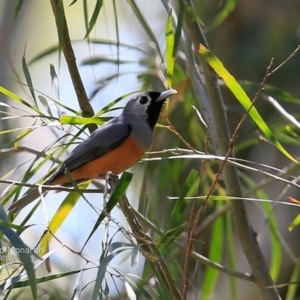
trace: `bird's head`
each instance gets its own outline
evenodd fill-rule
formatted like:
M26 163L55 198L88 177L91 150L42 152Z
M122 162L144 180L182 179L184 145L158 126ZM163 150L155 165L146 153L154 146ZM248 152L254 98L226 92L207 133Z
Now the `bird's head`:
M143 120L147 121L151 129L153 129L158 119L161 110L163 105L167 99L178 91L172 89L161 92L153 91L148 91L141 93L137 95L133 98L129 100L125 107L123 112L124 116Z

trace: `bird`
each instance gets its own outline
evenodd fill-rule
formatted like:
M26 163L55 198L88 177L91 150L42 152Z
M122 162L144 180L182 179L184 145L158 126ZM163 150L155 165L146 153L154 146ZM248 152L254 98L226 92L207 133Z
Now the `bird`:
M104 178L108 171L117 176L138 162L152 143L154 128L157 122L162 108L166 100L178 91L173 89L169 89L161 92L155 91L146 91L138 94L129 100L120 115L112 119L97 129L85 140L76 147L62 163L58 170L42 183L45 185L52 185L71 186L70 180L77 183L87 180L99 178ZM8 209L12 213L16 213L33 201L40 197L39 189L35 188L26 192L22 198L12 204Z

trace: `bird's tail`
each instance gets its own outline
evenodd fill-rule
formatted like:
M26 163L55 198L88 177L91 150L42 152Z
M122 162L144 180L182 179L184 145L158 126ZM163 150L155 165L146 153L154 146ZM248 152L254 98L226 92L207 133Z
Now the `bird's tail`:
M15 213L19 211L27 205L33 201L40 197L40 193L38 189L31 189L33 190L29 190L22 198L11 205L8 209L10 212ZM46 191L41 192L44 194Z

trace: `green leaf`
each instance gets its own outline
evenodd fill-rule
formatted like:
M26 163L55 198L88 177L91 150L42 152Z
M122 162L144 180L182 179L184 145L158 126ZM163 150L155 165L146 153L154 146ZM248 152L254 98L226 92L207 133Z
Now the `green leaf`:
M80 299L81 294L82 290L82 283L83 283L82 281L84 270L83 268L79 274L78 274L75 285L74 291L71 299L73 300L78 299Z
M35 56L29 61L28 65L30 65L37 61L41 59L49 56L50 54L55 53L55 52L60 50L60 46L59 45L56 45L52 46L41 52Z
M42 116L44 116L38 109L37 107L33 106L26 101L21 98L15 94L5 88L1 86L0 87L0 92L10 98L17 101L18 102L28 107L34 111L38 113Z
M60 97L59 82L58 77L56 73L55 68L53 64L50 64L50 70L51 82L52 90L54 97L58 102L60 101ZM60 106L55 102L54 102L56 106L56 110L58 114L58 116L61 116L62 113L61 112ZM50 114L52 115L50 109Z
M89 118L77 116L66 115L62 115L60 118L60 123L64 125L69 124L75 124L82 125L93 124L102 125L111 118L105 118L93 117Z
M15 22L17 18L24 2L24 0L17 0L16 3L14 13L14 20Z
M286 294L285 296L285 300L294 300L298 298L296 297L299 286L300 270L300 264L295 262L291 277L289 281L291 284L288 285L288 289ZM292 284L296 282L298 283L296 284Z
M96 112L95 117L98 117L103 114L107 112L111 111L111 107L118 103L125 98L137 92L131 92L129 93L122 95L124 96L118 97L118 98L114 100L109 103L104 107L97 113ZM117 109L119 109L118 107Z
M229 267L233 270L237 269L236 268L236 253L235 249L234 232L233 224L232 215L231 211L229 211L225 213L225 228L226 236L227 252ZM233 277L235 276L230 276L229 281L230 279L230 291L231 299L234 300L238 300L237 293L237 285L238 283L237 278Z
M89 43L96 44L107 45L111 47L113 46L122 47L127 47L125 48L136 50L140 52L145 53L145 51L139 47L135 46L129 44L116 41L109 40L103 39L89 39ZM35 62L52 54L60 50L60 49L59 45L53 45L35 56L29 61L28 65L30 65ZM73 43L82 43L82 40L74 40Z
M28 87L33 99L36 106L37 108L37 101L35 96L35 92L33 86L32 80L31 77L26 61L25 54L25 50L22 59L22 64L23 70Z
M198 171L192 169L182 189L179 199L177 200L175 205L170 215L168 224L165 228L169 228L170 224L173 224L174 220L177 220L181 214L181 211L183 206L185 202L184 199L185 197L194 196L195 192L196 192L197 186L195 183L197 183Z
M124 251L123 249L115 252L114 252L103 259L100 264L98 268L98 270L95 284L91 300L97 300L99 295L99 291L101 290L103 280L105 276L108 265L111 261L114 258L120 253Z
M105 106L97 113L92 117L88 118L80 116L62 115L59 120L60 120L60 123L64 125L69 124L74 124L83 125L92 124L103 125L103 124L111 119L111 117L99 117L103 114L114 110L118 110L121 108L118 108L112 109L113 106L118 103L125 98L131 95L136 92L132 92L127 94L126 94L112 101Z
M290 231L292 231L294 228L299 226L300 224L300 215L299 213L289 226L288 229Z
M11 228L7 226L7 221L8 219L4 209L2 205L0 203L0 231L9 239L11 243L15 248L20 260L23 264L26 271L28 277L33 299L37 299L37 289L35 279L35 273L33 265L31 258L31 250Z
M107 45L111 47L112 46L122 47L126 47L126 48L135 50L142 53L148 53L143 49L142 49L137 46L125 43L118 41L109 40L103 39L90 39L89 42L94 44Z
M78 0L74 0L70 3L69 7L70 6L74 5L77 1Z
M171 229L172 230L167 231L165 235L160 239L159 244L165 248L167 248L180 234L186 230L186 224L182 224L182 225L176 227Z
M109 243L108 252L112 252L119 248L126 248L128 249L136 247L136 246L130 243L120 242L114 242L110 244Z
M220 262L222 257L223 251L223 222L222 217L218 217L213 223L211 236L209 248L209 256L208 254L209 259L215 262ZM213 293L216 287L217 282L219 274L219 272L211 267L207 267L204 278L203 284L202 295L201 299L206 300L211 299ZM220 208L224 204L220 202L216 202L216 209Z
M192 18L202 26L205 26L205 24L200 18L196 12L195 9L193 9L190 5L189 6L185 0L184 4L185 2L185 10L191 17Z
M36 278L36 282L37 284L54 280L68 276L76 274L82 272L81 268L80 270L76 270L68 272L56 274L53 275L40 277ZM30 284L29 280L23 280L25 281L21 281L15 282L13 284L13 288L23 288L29 286Z
M24 138L26 136L31 133L34 129L35 128L26 128L28 129L24 129L21 133L20 132L17 136L14 141L14 147L17 148L18 148L19 143L18 142Z
M245 92L239 84L235 79L225 68L219 59L210 51L204 46L200 45L199 51L201 55L203 55L214 70L224 81L226 85L245 109L249 114L249 115L265 135L269 139L270 139L279 150L288 158L295 163L299 163L280 143L276 138L268 126L258 112Z
M177 20L177 25L175 33L174 45L173 52L173 57L175 57L181 40L181 36L184 22L185 8L185 1L183 0L179 0L179 4Z
M214 29L218 27L226 20L230 13L234 10L236 6L238 1L236 0L227 0L226 2L216 16L213 21L212 24L209 25L205 28L207 32L208 31Z
M274 208L271 203L266 202L262 202L262 204L266 217L267 215L268 221L268 226L270 230L271 249L272 249L270 268L270 274L274 282L276 282L281 272L282 253L280 240L279 235L279 231L276 218L274 212ZM258 193L258 197L260 197L260 193ZM265 194L265 199L267 198ZM262 196L261 199L263 199Z
M22 230L25 228L22 226L11 223L7 221L0 220L1 224L2 225L12 229L14 229L18 231ZM27 229L29 227L28 225ZM1 218L2 220L2 217Z
M70 192L59 207L58 209L52 218L48 226L49 232L45 233L41 241L41 245L40 248L41 250L40 255L44 255L53 236L61 226L62 224L68 216L82 195L80 193L76 192ZM87 181L77 186L78 190L84 192L84 191L90 183L90 181Z
M135 64L136 62L137 61L133 61L125 60L115 59L104 57L93 57L95 58L87 59L86 59L82 61L82 65L93 65L101 63L109 63L114 64L119 66L121 64Z
M168 17L165 31L166 41L166 55L167 75L167 86L168 88L172 87L172 83L174 67L174 61L175 59L173 55L174 53L174 38L172 22L172 14L171 11Z
M98 18L100 12L103 4L103 0L96 0L96 4L91 18L88 25L87 31L84 38L87 38L94 27Z
M49 115L53 117L53 115L50 107L48 102L44 96L39 95L38 97L40 101L48 113Z
M270 238L271 246L270 248L271 252L270 273L275 283L277 280L281 270L282 254L280 234L280 230L279 230L276 217L274 213L274 208L272 204L266 201L262 201L262 206L264 214L267 219L267 224L269 228L270 234ZM248 176L244 175L243 180L254 190L257 186L257 182L249 178ZM267 195L262 188L256 191L257 198L261 200L268 200Z

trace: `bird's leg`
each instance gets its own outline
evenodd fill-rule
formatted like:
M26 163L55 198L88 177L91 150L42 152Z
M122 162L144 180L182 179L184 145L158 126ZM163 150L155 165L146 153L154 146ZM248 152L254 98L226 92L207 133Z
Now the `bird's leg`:
M111 171L108 171L105 176L105 181L103 197L103 211L106 216L104 220L105 228L105 233L103 238L102 243L103 254L106 253L109 245L109 222L111 218L110 214L107 210L107 203L112 194L115 189L118 182L119 181L118 176L114 175Z
M110 180L111 175L112 177L112 172L110 171L108 171L105 176L105 180L103 198L103 212L106 216L106 218L104 220L105 227L105 231L104 236L102 242L103 256L107 251L108 247L109 233L109 226L110 214L107 210L107 204L108 200L111 195L110 188L109 190ZM109 193L109 197L108 195Z
M108 194L111 195L111 188L108 187L111 186L110 179L111 175L112 177L113 175L111 171L108 171L105 176L104 195L103 193L103 210L106 211L106 207L108 199Z
M110 172L110 177L109 175L108 182L110 187L109 191L110 195L114 192L118 183L119 183L119 179L117 175L114 175L114 174Z
M104 185L103 200L103 210L105 213L106 209L107 202L114 191L119 181L119 180L118 176L114 175L111 171L109 171L105 174L106 175L101 177L103 178L104 176L105 181Z

